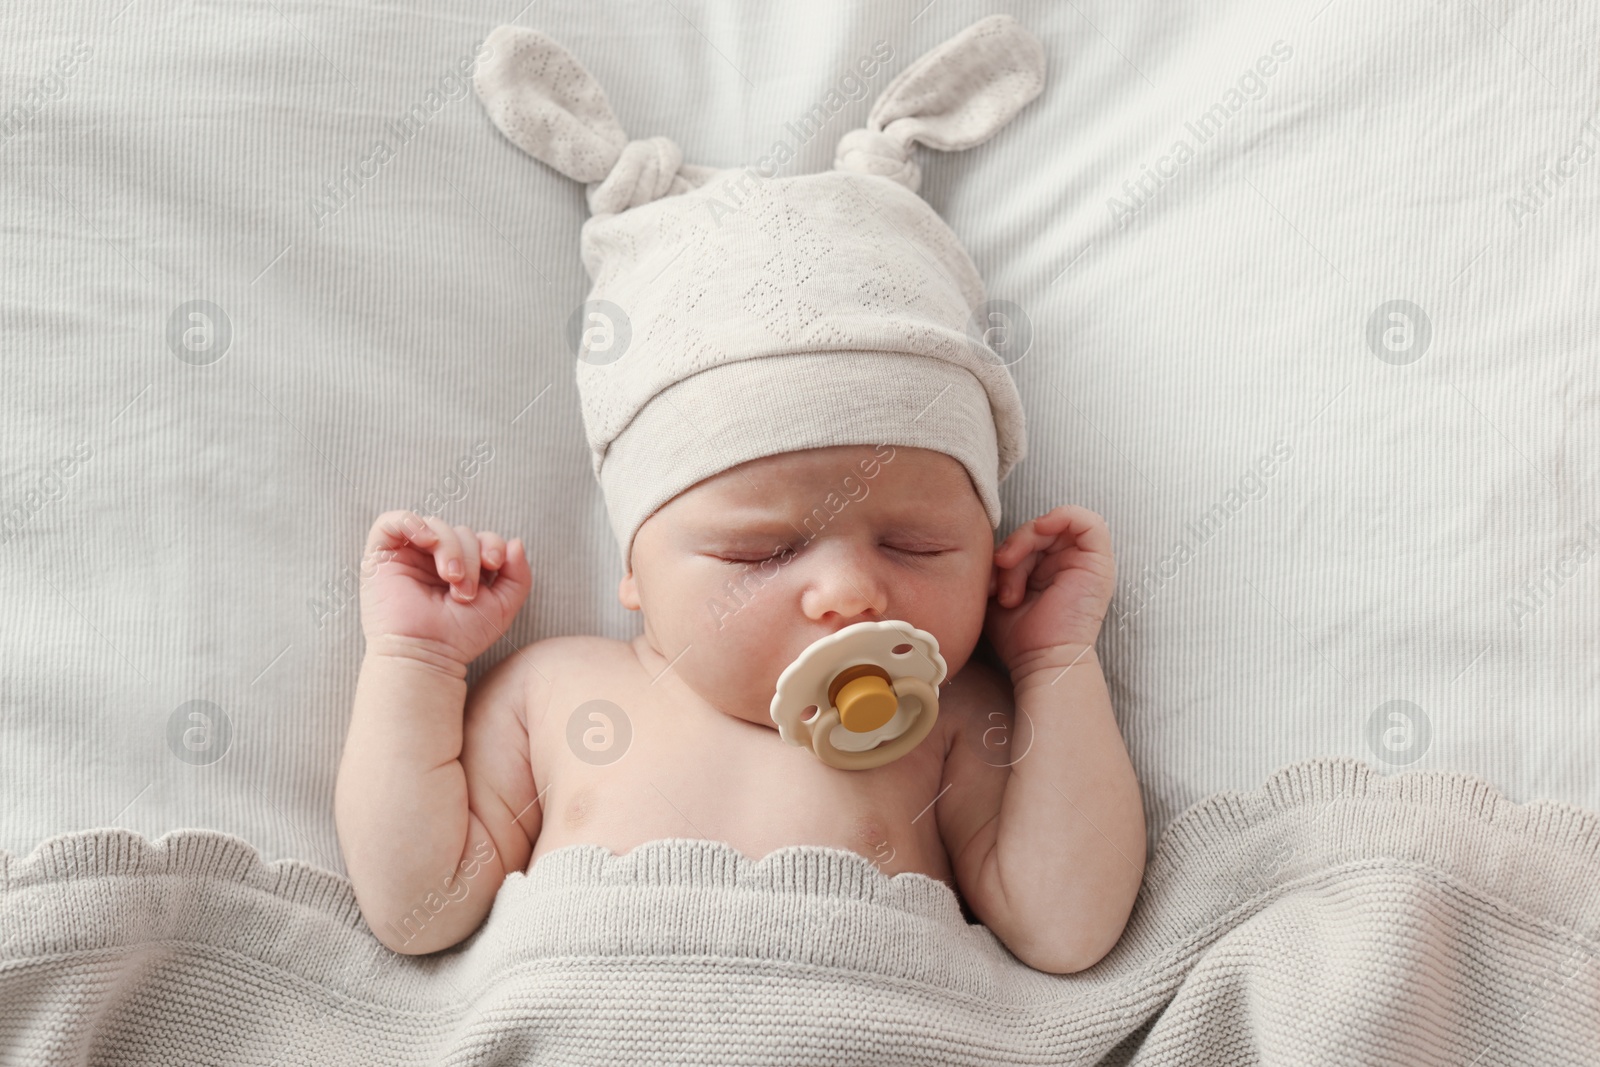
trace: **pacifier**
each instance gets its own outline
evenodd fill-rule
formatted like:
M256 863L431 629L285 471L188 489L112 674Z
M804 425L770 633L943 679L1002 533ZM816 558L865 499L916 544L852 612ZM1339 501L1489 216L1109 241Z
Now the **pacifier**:
M933 635L899 619L854 624L813 642L780 674L769 712L785 742L810 749L824 763L843 770L869 769L895 761L923 741L938 718L938 687L948 671Z

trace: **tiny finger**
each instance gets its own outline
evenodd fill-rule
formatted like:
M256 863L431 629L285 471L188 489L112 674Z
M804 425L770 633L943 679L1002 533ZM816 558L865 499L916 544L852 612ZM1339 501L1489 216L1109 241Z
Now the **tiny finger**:
M434 542L436 535L415 512L404 510L393 510L380 515L370 530L366 548L368 555L399 549L409 543L425 546Z
M437 537L433 554L437 571L440 577L452 585L462 580L465 574L462 547L459 543L455 531L438 516L428 516L424 520Z
M497 533L482 531L477 534L481 569L492 572L498 571L506 561L506 543Z
M1034 550L1034 525L1030 523L1016 529L1008 538L1003 548L1006 566L1013 566L1030 551Z
M531 589L531 568L521 538L515 538L506 545L504 563L493 584L486 590L490 595L498 599L507 610L512 612L519 609Z
M1025 594L1028 580L1036 560L1030 551L1030 556L1011 569L1008 575L1010 606L1014 606L1021 602Z
M480 573L480 547L477 537L471 529L464 525L458 525L453 528L461 548L464 572L461 581L453 587L452 594L462 601L469 601L476 595Z

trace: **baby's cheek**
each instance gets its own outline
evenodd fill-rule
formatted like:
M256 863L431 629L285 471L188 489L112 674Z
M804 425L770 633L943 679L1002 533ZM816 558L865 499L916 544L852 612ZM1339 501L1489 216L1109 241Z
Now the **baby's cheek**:
M774 648L783 644L783 624L769 608L773 606L752 599L734 614L726 615L715 621L708 621L693 636L696 654L703 668L728 677L707 680L727 682L761 672L772 658Z

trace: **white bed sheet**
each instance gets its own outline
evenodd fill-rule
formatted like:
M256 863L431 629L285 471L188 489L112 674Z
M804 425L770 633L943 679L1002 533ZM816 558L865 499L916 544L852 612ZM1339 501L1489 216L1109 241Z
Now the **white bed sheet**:
M332 815L333 787L362 645L352 591L364 532L378 511L442 500L445 517L528 539L537 579L530 606L476 671L536 637L581 631L631 637L639 623L614 598L620 573L584 445L565 323L588 289L577 254L583 192L506 143L455 74L490 28L514 17L559 39L599 77L630 136L670 135L696 164L753 162L880 40L895 50L889 68L800 149L789 173L819 170L896 70L994 8L961 0L865 5L470 3L449 5L12 2L0 14L9 59L0 73L0 333L7 416L0 424L0 657L0 847L23 854L48 835L115 824L146 834L208 826L342 873ZM1182 809L1219 789L1253 790L1279 765L1317 755L1478 774L1515 801L1546 797L1600 809L1600 386L1595 257L1600 164L1592 161L1597 11L1526 4L1420 5L1235 0L1219 5L1005 4L1046 46L1050 78L1044 94L986 147L948 157L925 151L923 193L964 240L995 296L1025 309L1035 341L1014 369L1029 418L1030 455L1002 488L1008 528L1063 501L1088 504L1109 519L1121 573L1101 652L1155 835ZM168 344L175 310L196 299L221 307L232 335L220 360L194 366ZM1396 299L1423 309L1432 335L1393 333L1386 349L1372 316ZM407 138L390 125L434 91L440 106Z

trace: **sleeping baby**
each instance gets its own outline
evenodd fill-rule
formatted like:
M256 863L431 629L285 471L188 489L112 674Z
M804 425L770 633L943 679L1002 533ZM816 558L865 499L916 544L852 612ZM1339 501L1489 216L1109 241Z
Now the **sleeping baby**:
M1143 874L1145 833L1139 793L1094 649L1116 575L1107 526L1092 510L1064 504L1019 526L996 547L1000 482L1024 454L1023 410L1009 371L973 318L984 304L983 283L955 236L920 196L914 141L950 152L986 141L1042 88L1043 50L1011 18L984 18L900 74L874 105L866 128L844 135L831 172L793 177L686 165L670 139L627 140L594 79L562 48L535 31L501 26L475 88L510 141L588 187L581 255L594 283L577 338L579 391L593 463L621 554L620 602L643 618L631 642L573 635L539 640L500 661L469 689L467 668L511 627L534 582L523 541L401 510L379 515L368 536L360 601L366 649L336 791L338 836L361 911L379 940L398 953L430 953L460 942L481 925L504 878L562 847L592 843L620 855L649 840L689 837L726 842L751 859L800 844L856 851L885 874L937 878L1022 961L1045 972L1076 972L1100 960L1122 934ZM785 736L773 715L787 669L823 639L864 623L902 624L931 638L945 667L927 733L892 758L846 768Z

